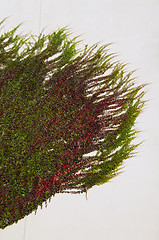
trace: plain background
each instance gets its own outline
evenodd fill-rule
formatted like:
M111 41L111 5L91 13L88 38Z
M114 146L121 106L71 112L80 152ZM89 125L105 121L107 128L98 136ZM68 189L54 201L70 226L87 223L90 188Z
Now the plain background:
M146 140L138 150L137 156L124 162L124 172L107 184L92 188L88 193L88 199L87 201L84 194L79 195L59 194L55 195L48 207L38 211L36 215L32 214L15 224L0 231L0 240L20 240L24 239L24 226L26 223L25 240L100 240L159 240L159 159L158 155L159 143L159 129L158 125L159 119L159 73L158 69L159 65L159 0L51 0L41 0L41 8L40 5L40 0L0 0L0 21L5 17L10 16L6 23L5 30L9 30L22 22L24 22L19 32L28 33L39 34L39 30L45 28L44 32L48 33L60 27L69 26L74 34L78 35L82 34L80 39L84 39L84 44L93 44L97 42L103 44L114 42L115 44L111 46L111 52L118 52L119 58L123 61L129 63L128 69L132 70L137 69L136 75L138 83L152 83L145 89L148 90L145 99L150 99L144 111L137 120L136 128L143 131L138 136L137 141Z

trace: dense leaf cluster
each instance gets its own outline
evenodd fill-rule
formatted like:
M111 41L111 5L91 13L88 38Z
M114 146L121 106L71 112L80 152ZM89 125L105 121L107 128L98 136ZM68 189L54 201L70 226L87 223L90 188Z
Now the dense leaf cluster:
M38 36L24 36L15 33L19 26L0 36L0 181L0 217L0 227L4 228L12 224L35 210L55 194L61 192L80 193L85 192L93 186L105 183L118 174L124 160L132 156L137 146L131 143L135 136L136 132L133 128L136 119L143 107L144 103L142 99L144 94L142 85L137 86L131 73L126 73L124 65L114 61L114 55L107 52L109 44L99 47L95 44L91 47L85 46L84 50L77 50L77 38L69 39L68 29L62 28L48 35L42 33ZM97 155L88 155L95 150Z

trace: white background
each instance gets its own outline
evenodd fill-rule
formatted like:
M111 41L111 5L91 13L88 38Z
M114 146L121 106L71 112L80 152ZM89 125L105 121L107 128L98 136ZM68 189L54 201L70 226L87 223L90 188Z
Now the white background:
M41 30L46 27L45 33L48 33L60 27L69 26L75 35L82 34L81 39L84 39L84 43L90 45L97 42L104 44L111 42L116 43L110 47L112 52L118 52L119 58L123 61L129 63L128 68L131 70L137 69L136 75L139 83L152 83L145 89L150 89L144 98L150 99L144 111L137 120L136 128L142 131L138 136L138 141L146 140L139 149L137 156L126 161L124 165L124 172L110 182L104 185L92 188L88 193L88 199L87 201L84 194L79 195L57 194L48 205L48 207L38 211L36 215L32 214L19 222L0 231L0 240L24 240L24 226L26 222L25 240L101 240L105 239L110 240L159 240L159 158L158 154L159 140L159 129L158 125L159 119L159 13L159 0L51 0L41 0L41 22L40 19L40 0L0 0L0 21L5 17L10 16L4 30L9 30L22 22L24 22L19 32L28 33L39 34L39 27Z

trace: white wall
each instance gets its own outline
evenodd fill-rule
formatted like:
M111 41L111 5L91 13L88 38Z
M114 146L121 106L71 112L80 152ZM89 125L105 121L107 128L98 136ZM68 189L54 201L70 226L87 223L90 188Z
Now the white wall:
M88 201L85 200L85 195L67 195L57 194L45 210L39 210L36 216L32 214L27 217L25 240L42 240L46 239L53 240L101 240L105 239L110 240L159 240L159 176L159 158L157 154L159 145L159 130L158 126L159 118L159 70L158 72L159 61L159 0L48 0L41 0L41 30L46 27L45 32L47 33L60 27L69 25L75 35L82 34L81 39L84 39L84 43L92 44L100 41L104 44L110 42L116 42L111 48L111 50L118 53L121 60L129 63L128 69L137 69L138 82L145 83L152 83L149 88L146 98L150 100L143 114L138 119L137 124L137 128L144 131L139 135L138 140L146 140L138 150L137 156L125 162L124 172L109 183L99 187L95 187L88 192ZM24 22L21 28L22 33L30 33L39 34L40 0L0 0L0 21L7 16L10 16L4 29L8 30L22 22ZM4 230L0 230L0 240L23 240L24 219L18 223L8 227Z

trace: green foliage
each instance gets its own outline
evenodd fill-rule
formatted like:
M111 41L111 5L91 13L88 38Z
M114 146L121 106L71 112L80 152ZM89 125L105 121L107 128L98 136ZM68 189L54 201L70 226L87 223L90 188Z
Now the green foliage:
M144 105L143 97L145 93L142 90L145 85L136 85L132 76L133 72L127 73L124 65L114 61L115 55L108 53L108 44L100 47L96 44L89 48L85 46L84 50L77 49L78 42L76 38L69 40L70 35L66 28L62 28L48 35L42 33L38 36L15 35L20 25L12 30L0 36L0 172L1 181L0 190L1 212L0 227L4 228L29 214L45 201L57 192L81 193L86 191L95 185L104 184L119 173L124 160L133 156L135 150L138 145L131 144L137 133L134 127L136 119L142 110ZM96 150L96 156L87 155ZM0 25L4 24L3 20Z

